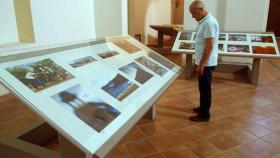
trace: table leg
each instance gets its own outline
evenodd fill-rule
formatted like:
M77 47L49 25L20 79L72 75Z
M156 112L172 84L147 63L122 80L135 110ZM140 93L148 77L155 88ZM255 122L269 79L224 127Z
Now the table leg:
M186 59L185 74L185 79L189 79L192 78L192 77L194 73L195 68L192 57L194 56L191 54L186 54Z

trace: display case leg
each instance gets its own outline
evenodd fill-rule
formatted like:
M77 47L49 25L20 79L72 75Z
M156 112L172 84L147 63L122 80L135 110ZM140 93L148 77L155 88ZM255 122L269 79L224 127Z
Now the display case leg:
M155 115L156 111L156 108L154 104L147 112L144 116L143 118L151 120L155 120L155 119L156 113Z
M81 150L74 145L69 141L61 135L60 134L59 140L60 138L60 146L61 158L88 158L85 153L85 152ZM98 156L94 155L90 158L99 158Z
M195 66L193 62L193 55L191 54L186 54L186 59L185 74L185 79L191 79L195 71Z
M248 72L248 76L251 82L251 84L256 85L258 85L259 75L260 70L261 66L261 58L254 58L253 61L252 66L252 70L249 70Z

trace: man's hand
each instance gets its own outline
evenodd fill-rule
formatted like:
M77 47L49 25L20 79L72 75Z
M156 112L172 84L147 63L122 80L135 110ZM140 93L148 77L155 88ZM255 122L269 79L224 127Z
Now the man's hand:
M198 66L196 69L196 73L198 76L202 76L203 75L204 67L205 66Z

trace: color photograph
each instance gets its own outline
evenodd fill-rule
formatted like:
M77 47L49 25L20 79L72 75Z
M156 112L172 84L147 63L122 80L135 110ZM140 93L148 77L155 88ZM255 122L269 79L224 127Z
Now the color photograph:
M148 56L162 65L168 68L169 69L173 69L171 68L175 67L175 64L171 63L168 59L166 59L162 56L158 54L153 52L149 52L148 55Z
M195 43L191 43L181 42L179 48L180 49L194 50L195 50Z
M248 45L233 45L229 44L228 47L228 52L232 52L243 53L250 53L250 49Z
M81 85L76 85L66 90L62 91L55 95L51 97L53 99L67 111L73 114L84 122L98 132L102 131L105 127L111 123L120 113L120 112L105 102L93 93L89 93L91 92L85 90Z
M217 40L222 41L226 41L226 34L219 34L219 39Z
M115 51L108 51L106 52L100 53L97 55L104 59L109 58L113 56L120 54L119 53Z
M5 69L25 85L29 88L35 92L37 92L58 84L73 78L75 77L50 59L45 59L43 60L29 63L16 66Z
M152 61L146 57L143 56L138 58L137 57L136 61L147 68L159 75L162 76L166 73L167 73L167 70L166 69L162 67L158 64Z
M69 65L73 67L73 68L77 68L83 66L94 62L97 61L97 60L90 56L86 56L88 57L84 57L70 62Z
M146 71L141 68L140 65L139 65L134 62L131 63L123 67L119 68L119 70L135 79L136 81L142 84L143 84L151 78L153 77L153 75Z
M266 43L273 43L273 39L272 36L268 36L256 35L251 35L251 42L255 42Z
M244 34L229 34L228 36L228 40L231 41L247 41L247 36Z
M275 47L271 46L252 46L253 55L254 54L265 54L276 55L276 52Z
M224 44L218 44L218 50L224 52Z
M102 88L100 88L109 94L113 97L120 101L121 101L131 94L132 93L138 88L138 86L123 76L119 74L117 74L114 78L109 81L106 85L102 86Z
M192 36L193 33L191 32L182 32L180 35L179 40L191 40Z
M121 41L116 41L112 43L114 44L125 51L131 54L132 53L134 53L142 50L136 46L128 41L126 40L119 40Z

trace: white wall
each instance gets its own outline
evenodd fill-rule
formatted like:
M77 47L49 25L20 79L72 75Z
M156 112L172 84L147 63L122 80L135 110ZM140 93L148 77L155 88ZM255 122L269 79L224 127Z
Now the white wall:
M204 0L207 10L212 13L216 17L219 22L220 26L220 30L225 31L256 31L261 32L266 31L266 27L269 7L269 0L249 0L243 1L245 0ZM196 28L197 24L195 20L191 16L188 9L190 4L193 0L185 0L185 6L184 25L185 29L192 30Z
M17 30L16 19L14 9L13 1L11 0L1 0L0 3L0 41L0 45L2 44L6 44L11 43L18 42L18 35Z
M136 34L141 34L143 43L147 44L150 43L154 42L154 41L157 36L157 32L151 28L150 28L149 24L150 25L171 24L171 1L167 0L140 0L142 1L136 0L129 0L129 34L133 36Z
M40 44L44 43L45 44L62 43L83 40L93 38L95 38L94 7L93 0L84 0L80 1L74 0L30 0L35 38L35 42Z
M226 11L225 15L226 13L225 27L227 31L266 31L267 20L269 7L269 0L227 0Z
M127 4L127 0L112 0L108 3L109 0L57 0L24 0L29 2L31 9L31 17L33 26L32 27L35 39L35 45L43 45L56 44L84 40L99 37L119 35L128 32ZM19 42L14 5L12 0L0 0L0 44L4 43ZM9 92L6 89L0 85L0 96ZM16 49L17 48L9 48L9 50ZM26 45L26 49L30 45ZM0 49L0 54L3 49ZM96 12L95 9L99 9Z
M95 21L96 27L96 35L97 37L101 37L117 35L121 35L123 31L123 21L127 26L127 19L123 19L123 14L122 10L124 9L127 10L127 8L124 8L123 1L125 0L94 0L95 6L95 13L96 23Z

